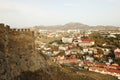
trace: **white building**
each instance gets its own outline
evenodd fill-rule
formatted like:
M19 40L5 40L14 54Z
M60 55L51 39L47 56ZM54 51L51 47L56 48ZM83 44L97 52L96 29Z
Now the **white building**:
M62 40L63 43L72 43L73 42L73 38L65 37L63 37Z

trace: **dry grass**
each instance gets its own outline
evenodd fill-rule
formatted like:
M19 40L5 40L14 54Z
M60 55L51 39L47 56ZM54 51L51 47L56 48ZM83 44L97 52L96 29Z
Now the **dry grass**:
M99 73L92 72L85 70L79 70L74 68L66 67L61 67L59 66L58 68L58 65L53 65L55 66L50 66L48 70L38 70L34 72L31 72L29 71L21 73L22 74L14 79L17 80L118 80L113 77L108 75L99 74Z

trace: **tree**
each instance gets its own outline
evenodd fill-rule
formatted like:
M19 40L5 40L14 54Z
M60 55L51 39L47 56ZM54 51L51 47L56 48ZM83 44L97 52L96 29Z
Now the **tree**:
M103 43L105 43L105 41L103 37L102 37L100 33L96 32L92 33L88 36L92 39L95 40L96 44L94 45L98 46L102 46Z
M103 50L101 49L97 49L98 54L103 54Z
M107 44L107 45L116 46L114 47L119 47L120 49L120 46L119 39L120 41L119 37L114 38L112 37L108 37L110 38L105 38L105 40Z

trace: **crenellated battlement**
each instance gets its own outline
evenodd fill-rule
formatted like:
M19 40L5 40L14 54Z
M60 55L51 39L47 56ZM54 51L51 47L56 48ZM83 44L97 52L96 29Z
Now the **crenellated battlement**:
M6 25L2 23L0 23L0 29L4 29L2 28L6 29L10 29L10 26L8 25Z
M30 32L30 33L34 31L32 31L28 28L24 29L26 28L21 29L15 28L10 28L10 26L8 25L6 25L2 23L0 23L0 29L8 29L9 31L22 32Z
M2 23L0 23L0 27L2 27L2 28L6 26Z
M15 52L15 50L20 51L16 53L18 53L24 49L24 50L31 49L29 50L34 50L34 40L35 42L34 37L34 32L32 31L29 30L31 29L19 29L15 28L13 29L9 27L11 26L7 25L6 25L2 23L0 23L0 51L4 52L5 53L9 53L10 50L10 52L13 51Z
M14 31L23 32L33 32L29 30L31 29L20 29L14 28L10 30Z

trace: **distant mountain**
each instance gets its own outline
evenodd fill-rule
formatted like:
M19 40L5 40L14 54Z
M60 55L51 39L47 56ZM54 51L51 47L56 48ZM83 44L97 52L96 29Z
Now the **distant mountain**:
M68 24L63 25L63 29L86 29L90 28L90 26L80 23L66 23Z
M76 23L70 22L72 23L68 23L64 25L60 25L46 26L35 26L30 29L35 30L40 30L38 29L48 30L62 30L75 29L88 30L120 30L120 27L112 26L105 26L101 25L95 26L91 26L84 24L80 23Z

